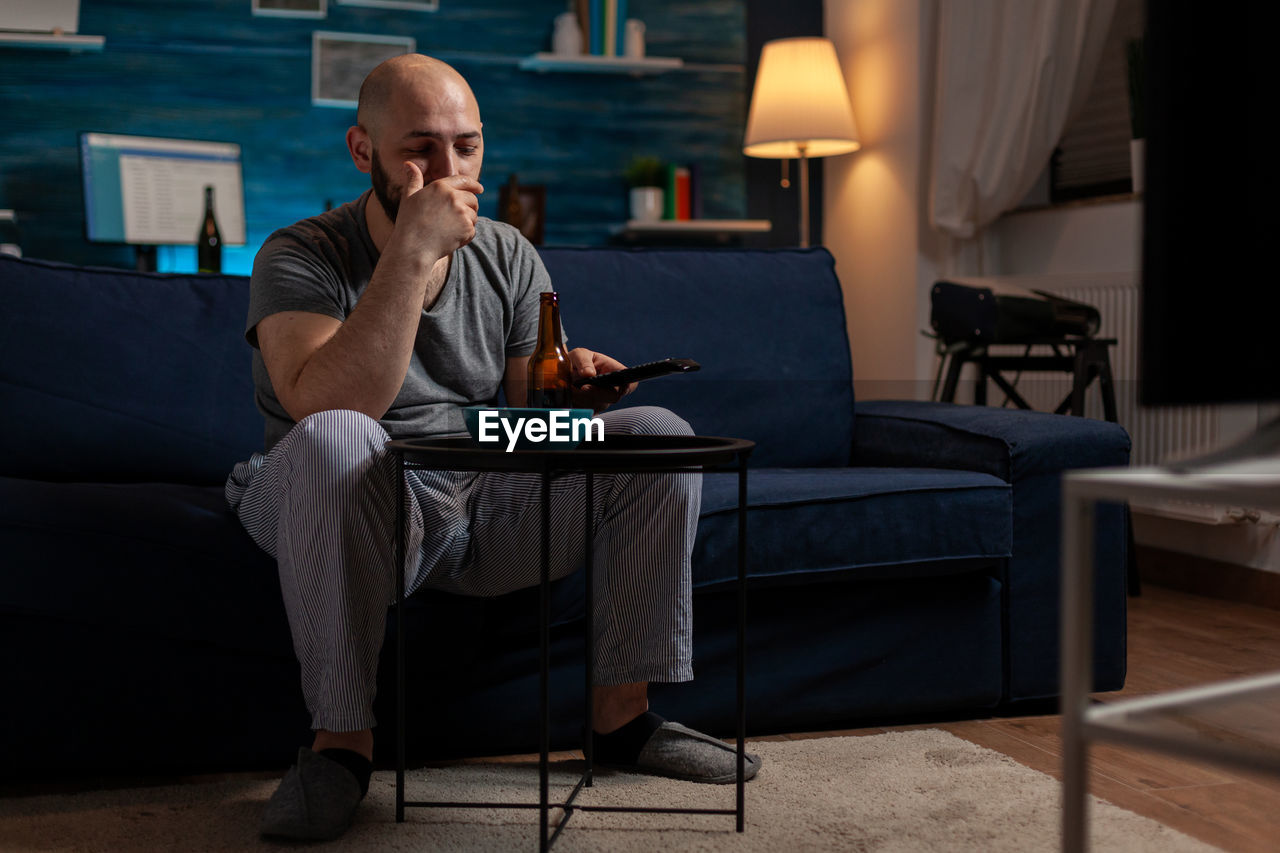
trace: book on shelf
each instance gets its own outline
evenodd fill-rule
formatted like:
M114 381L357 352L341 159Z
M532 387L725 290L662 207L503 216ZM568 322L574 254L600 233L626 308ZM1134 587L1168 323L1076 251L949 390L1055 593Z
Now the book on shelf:
M663 203L663 220L676 220L676 186L675 165L668 163L665 167L665 173Z
M603 49L603 55L612 57L619 56L617 37L617 0L604 0L604 13L602 25L603 29L602 35Z
M626 56L626 22L628 14L628 0L613 0L616 6L614 35L616 51L615 55L621 57Z
M664 220L686 221L692 219L691 192L691 167L668 164L664 197Z
M590 53L591 17L590 10L591 4L591 0L575 0L575 10L577 15L579 27L582 37L582 51L585 55Z
M690 168L683 166L677 166L675 171L676 204L675 209L675 219L679 221L687 221L691 219L690 191Z
M588 21L588 28L584 30L588 42L590 55L603 55L603 40L604 0L589 0Z
M573 6L583 37L583 52L590 55L599 56L624 57L626 53L626 21L629 13L628 0L574 0Z
M691 219L703 219L701 181L701 165L693 162L689 167L689 203Z

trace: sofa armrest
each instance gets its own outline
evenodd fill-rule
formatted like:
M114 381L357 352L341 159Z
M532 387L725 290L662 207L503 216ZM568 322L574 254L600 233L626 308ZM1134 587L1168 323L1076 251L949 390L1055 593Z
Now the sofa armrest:
M992 474L1012 484L1012 553L1001 575L1004 615L1005 701L1034 700L1058 695L1059 557L1060 550L1061 474L1067 469L1127 465L1130 447L1129 435L1116 424L1080 417L979 406L911 401L870 401L856 403L852 464L859 466L956 468ZM1094 690L1114 690L1124 686L1126 653L1126 510L1122 505L1100 505L1095 529L1094 650Z
M969 470L992 474L1011 483L1031 476L1070 469L1127 465L1131 444L1127 432L1117 424L1086 418L1040 412L936 402L878 400L856 403L852 464L856 466L897 467L922 467Z

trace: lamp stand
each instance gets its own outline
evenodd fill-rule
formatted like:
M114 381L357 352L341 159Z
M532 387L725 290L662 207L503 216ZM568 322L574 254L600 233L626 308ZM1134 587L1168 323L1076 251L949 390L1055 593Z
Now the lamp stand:
M810 233L809 222L809 170L807 160L807 146L803 143L798 144L799 158L800 196L800 247L809 248Z

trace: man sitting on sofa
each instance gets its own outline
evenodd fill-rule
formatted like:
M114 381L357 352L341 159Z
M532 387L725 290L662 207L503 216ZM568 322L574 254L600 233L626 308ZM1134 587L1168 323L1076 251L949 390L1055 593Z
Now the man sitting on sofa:
M476 216L483 143L478 105L466 81L443 61L407 54L378 65L361 86L357 121L346 138L356 168L371 175L372 188L355 201L272 234L254 262L246 337L253 346L256 401L266 420L266 452L237 465L227 481L227 499L257 544L275 557L315 737L283 780L265 810L262 832L267 835L324 840L342 834L369 785L377 662L395 586L392 561L397 465L383 447L388 438L458 433L462 405L492 403L500 385L513 405L523 403L527 362L536 340L539 294L552 286L536 252L515 228ZM691 680L691 553L701 500L697 475L601 477L596 490L596 650L592 721L595 755L601 763L697 781L725 783L736 778L735 752L720 742L649 712L647 682ZM532 475L416 471L406 475L409 558L403 568L409 592L424 587L486 597L536 584L540 480ZM581 479L566 477L553 483L553 577L562 577L577 568L584 553ZM608 432L691 434L688 423L662 408L636 407L603 413ZM616 360L583 348L569 352L575 379L622 367ZM585 386L574 403L602 411L626 392ZM750 756L746 775L755 776L760 760Z

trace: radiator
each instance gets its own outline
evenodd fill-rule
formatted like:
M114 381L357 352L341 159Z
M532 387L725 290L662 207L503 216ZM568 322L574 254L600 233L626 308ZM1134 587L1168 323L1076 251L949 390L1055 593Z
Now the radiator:
M1133 446L1131 458L1134 466L1156 464L1205 452L1217 445L1219 429L1217 406L1143 408L1138 405L1138 336L1140 292L1136 273L1120 273L995 276L996 281L1028 289L1040 290L1096 306L1102 315L1098 337L1115 338L1118 343L1110 349L1119 423L1130 433ZM1037 410L1053 411L1071 391L1071 377L1065 373L1027 373L1018 378L1017 391ZM1104 417L1099 382L1093 381L1086 397L1086 416L1100 418ZM988 402L999 406L1005 395L999 388L989 382ZM1023 354L1025 347L992 347L992 354ZM1050 354L1049 347L1032 348L1032 354Z

